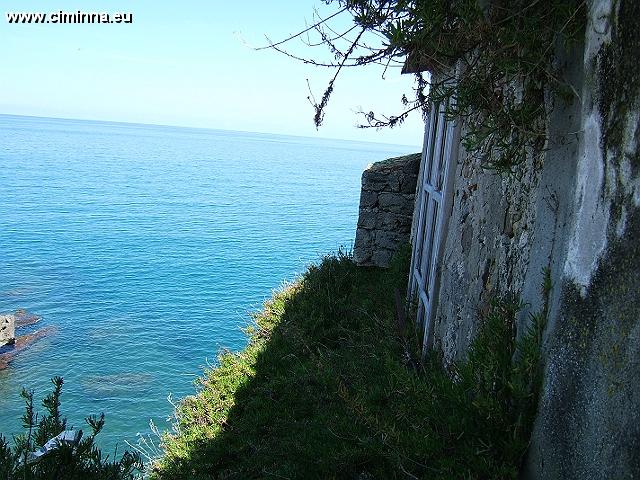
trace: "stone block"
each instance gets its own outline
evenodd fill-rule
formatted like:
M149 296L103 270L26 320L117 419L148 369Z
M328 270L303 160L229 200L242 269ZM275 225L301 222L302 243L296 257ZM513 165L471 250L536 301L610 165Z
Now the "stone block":
M371 248L374 242L375 236L375 231L362 228L358 228L356 231L356 235L355 239L354 248L356 248L359 246L365 248Z
M400 245L409 241L413 216L415 189L420 163L421 154L413 154L408 156L393 158L370 165L363 174L358 225L354 247L354 260L357 264L364 265L388 266L391 258Z
M413 196L403 195L399 193L383 192L379 194L378 202L380 209L401 215L412 215L413 209Z
M404 194L408 194L415 195L417 184L417 175L405 175L402 179L400 187L400 191Z
M379 211L376 218L375 228L381 230L396 230L400 227L406 225L411 225L412 220L412 216L406 215L400 215L393 213L389 212Z
M403 157L404 161L402 167L403 172L406 174L418 176L420 166L421 158L421 154L419 153L414 154Z
M395 251L399 247L402 242L402 236L396 231L377 231L375 238L376 248L381 248Z
M358 228L363 228L370 229L375 228L378 220L378 212L374 210L368 209L361 209L360 212L357 224Z
M369 264L374 245L374 235L373 231L362 228L357 228L353 252L353 258L355 263L361 265Z
M383 192L379 194L379 206L381 210L388 211L397 212L401 211L404 204L403 198L399 194L395 193L387 192Z
M385 180L371 180L363 181L363 188L371 191L376 192L388 191L389 187L388 183L385 178Z
M360 200L360 208L373 208L377 206L378 202L378 193L374 191L365 190L363 189L361 193Z
M418 173L421 157L420 153L413 154L397 157L390 158L370 165L367 170L373 172L383 172L388 173L391 171L398 171L408 173Z
M373 254L371 258L371 264L376 266L383 267L388 267L395 252L390 250L382 249L377 249Z
M403 221L397 228L397 232L402 235L406 236L407 242L409 242L409 238L411 231L412 224L410 222Z
M363 189L379 192L399 191L400 187L400 178L398 175L391 173L387 175L383 175L379 172L374 174L363 180Z

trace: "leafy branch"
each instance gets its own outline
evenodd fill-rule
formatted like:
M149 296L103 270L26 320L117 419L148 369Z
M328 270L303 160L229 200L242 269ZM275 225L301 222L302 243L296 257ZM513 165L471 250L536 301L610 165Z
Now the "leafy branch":
M575 95L575 90L563 80L562 74L556 66L554 53L563 46L579 40L583 32L586 8L584 0L521 0L480 2L476 0L324 0L325 4L338 6L333 14L321 17L316 10L312 25L278 42L271 43L259 49L273 49L291 58L312 65L336 69L319 102L308 97L314 107L314 123L319 127L324 119L324 113L339 76L345 67L359 67L372 64L381 66L384 76L388 68L399 68L402 64L404 73L415 73L417 85L410 100L405 94L401 100L403 109L395 115L361 111L364 121L361 128L378 128L399 126L412 112L419 111L426 117L432 104L446 102L448 118L459 118L464 124L462 145L486 167L502 171L510 171L525 160L530 153L542 150L546 141L546 120L550 107L544 100L547 92ZM308 53L317 47L324 47L332 56L328 60ZM295 39L301 41L305 53L297 53Z

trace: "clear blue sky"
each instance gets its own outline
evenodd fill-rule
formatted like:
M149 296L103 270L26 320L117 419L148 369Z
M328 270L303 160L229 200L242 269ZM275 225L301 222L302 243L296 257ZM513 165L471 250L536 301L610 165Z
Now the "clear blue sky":
M319 0L226 1L90 0L3 0L0 27L0 57L3 65L0 80L0 113L178 125L364 140L415 145L421 145L423 124L418 114L398 128L390 131L361 130L354 127L359 120L355 112L359 109L398 113L402 93L411 93L413 77L400 75L397 69L387 73L384 81L378 68L346 71L337 84L325 116L325 125L317 132L312 122L313 110L306 98L308 94L306 79L310 81L314 93L319 97L332 73L328 70L298 63L273 51L255 51L247 46L265 44L264 35L277 40L296 32L312 19L314 7L329 11ZM55 12L60 10L79 11L133 12L133 24L53 25L8 24L5 11Z

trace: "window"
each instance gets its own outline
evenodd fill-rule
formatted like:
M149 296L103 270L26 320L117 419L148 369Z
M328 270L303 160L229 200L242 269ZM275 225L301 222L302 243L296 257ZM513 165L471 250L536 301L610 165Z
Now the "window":
M421 165L416 196L416 220L414 224L413 247L409 285L409 300L418 304L417 321L423 335L423 348L425 352L432 347L433 325L433 316L435 312L435 296L437 292L437 281L440 253L450 209L450 193L459 139L457 123L447 118L446 113L448 104L444 102L432 106L425 128L425 135Z

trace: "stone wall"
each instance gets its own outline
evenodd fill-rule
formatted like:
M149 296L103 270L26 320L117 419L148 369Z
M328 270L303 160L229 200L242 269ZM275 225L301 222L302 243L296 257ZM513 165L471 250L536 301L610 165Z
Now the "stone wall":
M0 347L5 345L14 343L15 339L15 319L14 315L8 314L10 315L0 315Z
M538 479L556 478L579 479L640 478L640 271L639 238L640 232L640 32L632 21L640 17L640 2L633 0L589 0L586 5L587 21L584 44L558 54L557 65L579 95L571 99L549 96L548 140L543 151L518 167L512 175L501 176L485 170L461 149L456 163L451 214L441 249L433 333L434 347L440 350L446 363L464 358L481 322L481 313L492 296L510 293L519 297L525 305L518 320L518 332L525 332L532 313L540 312L544 301L541 290L545 268L550 270L553 283L544 338L544 385L524 473L525 478Z
M409 242L417 179L420 163L421 154L414 154L395 158L372 164L363 172L358 222L353 254L355 262L359 265L387 267L393 255L399 247Z

